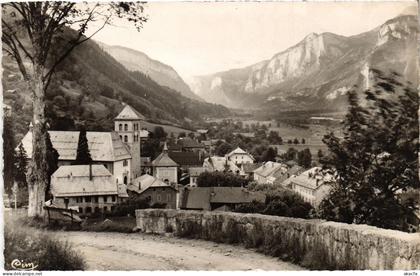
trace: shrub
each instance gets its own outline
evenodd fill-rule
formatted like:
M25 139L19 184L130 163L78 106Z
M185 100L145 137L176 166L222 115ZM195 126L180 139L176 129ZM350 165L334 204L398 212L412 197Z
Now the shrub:
M14 227L6 225L4 229L5 245L4 253L5 261L5 269L8 270L16 269L11 266L13 260L17 259L26 263L32 263L36 266L35 270L83 270L85 267L85 262L78 252L74 250L68 242L62 242L51 237L51 235L46 233L30 230L24 227Z
M311 205L303 200L299 195L292 191L286 189L282 187L269 184L258 184L252 183L247 187L251 190L264 192L266 195L266 199L264 203L255 201L248 203L238 205L234 210L235 212L246 213L256 213L279 216L303 218L309 218L313 209Z

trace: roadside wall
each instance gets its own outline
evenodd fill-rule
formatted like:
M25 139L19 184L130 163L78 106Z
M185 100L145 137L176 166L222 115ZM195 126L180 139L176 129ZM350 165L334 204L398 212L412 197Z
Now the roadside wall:
M409 270L420 269L420 233L407 233L364 225L354 225L318 220L310 220L253 214L245 214L226 212L211 212L157 209L146 209L144 210L136 210L136 218L137 228L143 232L163 234L168 232L180 237L196 238L227 243L239 243L249 247L256 248L261 252L314 269L402 270Z

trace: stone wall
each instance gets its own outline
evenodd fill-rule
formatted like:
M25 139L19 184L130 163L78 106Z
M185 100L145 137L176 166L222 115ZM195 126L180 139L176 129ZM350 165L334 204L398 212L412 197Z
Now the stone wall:
M257 250L266 254L279 257L284 260L290 261L312 269L343 269L378 270L407 270L420 269L420 233L406 233L398 231L387 230L365 225L354 225L318 220L310 220L253 214L245 214L226 212L215 212L185 211L162 209L147 209L145 210L136 210L137 228L146 233L172 233L176 236L209 240L228 243L239 243L249 247L257 248Z

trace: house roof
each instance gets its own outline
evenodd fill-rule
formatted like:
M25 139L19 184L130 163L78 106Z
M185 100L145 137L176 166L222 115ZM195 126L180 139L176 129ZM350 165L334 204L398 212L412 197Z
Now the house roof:
M200 158L200 154L197 152L183 152L172 151L168 152L169 157L176 163L181 166L202 166L203 162L204 161Z
M157 167L178 167L178 165L175 161L170 158L167 152L168 151L164 151L152 161L152 166Z
M290 179L290 183L302 186L306 188L312 189L314 190L318 189L322 185L332 181L333 180L331 175L323 175L321 172L321 168L319 167L314 167L297 176Z
M89 132L86 133L89 150L93 161L116 161L132 158L126 146L122 142L120 138L116 132ZM79 136L80 132L78 131L48 131L53 146L57 151L59 155L59 160L74 160L76 159ZM28 158L32 158L32 131L28 131L22 140L23 147L25 148Z
M259 201L265 201L265 195L260 192L251 192L244 188L238 187L196 187L185 191L185 196L184 200L182 204L182 208L187 209L209 209L211 203L231 204L248 203L254 200Z
M140 130L140 138L147 138L149 137L149 133L151 133L147 130L144 129Z
M174 188L170 185L166 183L155 177L148 174L145 174L137 178L132 181L132 184L129 184L127 188L129 190L140 194L150 188L155 188L159 187L164 188Z
M195 140L188 137L183 137L185 138L181 138L178 140L178 144L182 146L184 148L204 148L204 145L200 143Z
M254 171L254 173L260 175L264 177L268 177L272 175L283 167L284 165L280 163L269 161L268 161Z
M242 170L246 173L251 173L258 168L264 164L260 163L243 163L242 166Z
M214 171L224 171L225 169L226 163L230 171L235 172L240 171L239 167L233 162L229 160L228 161L225 157L213 156L211 157L209 157L204 160L203 166L207 166L210 169Z
M145 118L145 117L129 105L125 105L121 112L118 115L115 119L118 120L144 120Z
M103 165L91 165L92 175L92 180L90 180L90 165L74 165L70 166L64 165L66 166L61 166L55 171L51 177L51 192L56 197L75 196L98 195L117 195L123 192L121 187L120 192L113 176Z
M184 192L182 204L181 208L186 209L199 209L206 210L210 209L210 193L208 188L201 188L197 187L190 190L187 190Z
M247 155L253 159L254 160L255 160L253 156L239 147L237 147L237 148L226 155L228 157L232 156L233 155Z

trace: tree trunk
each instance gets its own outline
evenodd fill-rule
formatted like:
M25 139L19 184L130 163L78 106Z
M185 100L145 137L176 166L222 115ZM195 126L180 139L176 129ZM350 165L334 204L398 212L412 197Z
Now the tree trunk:
M32 94L33 106L33 126L32 141L33 145L32 158L29 166L27 179L29 195L28 213L28 217L43 216L43 207L45 200L45 190L48 179L48 167L46 158L47 154L46 139L46 130L47 132L45 114L45 91L44 83L42 79L42 74L43 70L42 66L34 66L33 76L29 82Z

